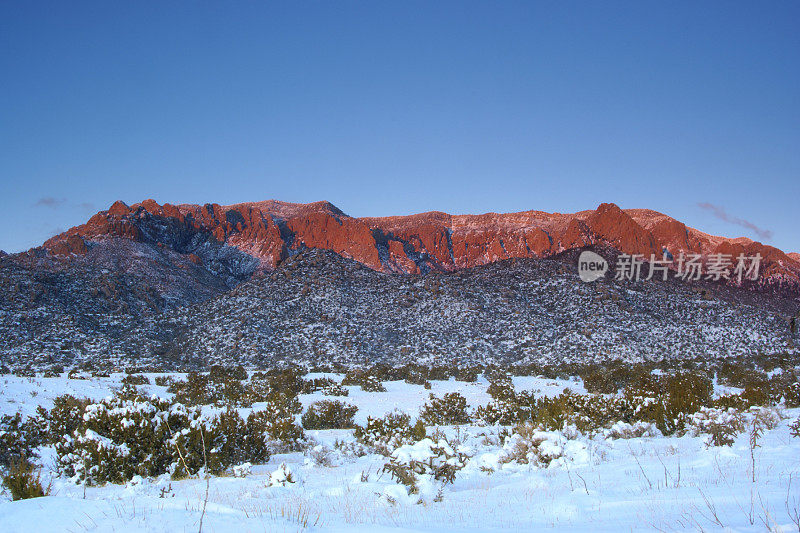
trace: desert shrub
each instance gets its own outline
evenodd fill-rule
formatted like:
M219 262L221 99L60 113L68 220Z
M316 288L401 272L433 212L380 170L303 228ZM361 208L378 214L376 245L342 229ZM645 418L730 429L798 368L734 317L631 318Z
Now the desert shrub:
M9 468L14 464L20 465L28 460L38 457L36 449L47 441L47 433L46 424L39 419L30 417L24 421L20 413L13 415L3 415L0 419L0 468Z
M246 384L243 384L249 403L266 402L273 391L269 378L262 373L255 373Z
M438 398L434 394L430 394L428 403L423 406L420 413L420 418L426 425L452 425L465 424L469 423L471 419L467 411L467 402L463 395L457 392L453 392L444 394L443 398Z
M651 423L638 421L631 424L626 422L618 421L603 431L604 437L611 439L628 439L646 437L656 437L661 435L660 431Z
M322 388L322 394L326 396L349 396L349 390L339 384L335 382Z
M766 430L774 430L780 423L782 417L781 413L775 408L771 407L753 406L748 411L748 413L752 418L755 425Z
M406 383L418 385L430 385L428 381L428 374L427 370L422 367L413 366L408 368L403 379Z
M171 376L155 376L154 381L155 385L165 387L170 387L176 380Z
M377 377L369 375L365 375L360 384L361 388L366 392L384 392L387 390L383 384Z
M477 381L477 378L480 373L480 368L473 366L468 366L456 366L452 373L457 381L467 382L471 383Z
M499 460L501 464L512 462L523 464L531 464L539 466L547 466L552 461L563 455L563 448L561 444L562 436L554 432L543 431L533 424L524 424L514 428L513 432L506 440Z
M211 419L202 419L200 407L190 407L154 397L148 398L126 399L118 396L85 406L82 425L71 433L63 436L56 445L58 472L76 481L91 485L112 482L120 483L129 480L136 475L147 477L170 473L177 478L193 475L204 468L211 473L219 473L232 466L246 462L263 463L269 459L273 417L253 413L244 421L236 410L230 408Z
M350 369L345 375L342 381L341 385L350 386L357 385L367 392L385 392L386 389L378 378L370 374L368 370L360 369Z
M733 408L724 409L704 408L688 416L686 425L689 432L696 436L700 434L707 434L706 446L732 446L737 435L745 430L745 419L741 412Z
M782 377L782 378L776 385L774 393L776 402L783 400L783 401L787 407L792 408L800 407L800 378L793 371Z
M220 383L232 380L241 381L247 380L248 376L247 372L242 365L234 366L213 365L210 369L208 376L211 381Z
M766 373L753 368L749 368L740 363L732 361L723 361L717 368L716 373L717 381L722 385L738 388L757 387L761 388L768 380Z
M235 407L250 407L252 403L252 398L241 381L227 376L224 372L218 371L214 378L195 372L189 372L186 380L175 381L169 386L168 391L174 393L176 402L191 406L200 405L214 405L220 407L230 406Z
M424 476L444 484L453 483L457 472L465 466L469 457L465 449L458 447L454 450L445 439L439 439L436 443L428 437L413 444L407 444L398 448L392 452L389 461L383 466L383 471L389 473L393 479L406 486L411 494L416 494L419 490L419 476Z
M168 387L168 392L174 393L175 402L190 406L214 404L215 399L209 385L209 381L207 377L197 372L188 372L186 380L176 380Z
M271 428L268 418L260 416L255 412L250 414L246 420L242 418L236 410L230 408L217 415L205 428L208 433L204 437L206 449L206 458L213 456L213 463L209 462L209 471L218 472L233 466L248 463L262 464L268 461L270 456L270 436L269 432ZM202 454L197 451L193 454L199 459Z
M416 424L411 425L411 417L407 414L395 410L381 418L368 417L366 425L356 427L354 434L355 438L362 444L383 455L388 455L400 446L423 440L426 436L425 427L419 419Z
M55 365L44 370L41 377L50 378L55 378L59 377L64 371L64 367L60 365Z
M486 392L495 400L514 400L516 396L516 392L510 376L506 374L502 374L492 378Z
M746 410L749 406L748 402L738 394L726 394L713 399L712 402L712 407L725 410L731 408L741 411Z
M306 429L318 430L325 429L349 429L355 427L353 418L358 409L357 407L343 403L337 400L323 400L311 404L301 418L302 426Z
M299 449L305 438L302 428L295 423L295 415L302 410L302 406L296 397L277 394L268 399L264 410L251 413L248 418L248 424L258 424L267 434L276 448L287 451Z
M589 432L609 427L618 421L629 422L634 420L633 414L634 409L626 399L618 397L605 397L601 395L584 395L575 393L566 388L561 394L553 398L543 397L536 400L532 409L531 421L533 425L549 430L560 430L565 424L573 425L582 432Z
M2 484L11 495L13 501L45 496L50 493L50 486L44 487L41 482L40 473L32 463L23 457L14 459L10 464L8 469L2 478Z
M531 409L529 405L522 405L514 399L508 400L495 400L484 406L479 406L475 411L474 418L486 422L487 424L512 425L518 424L531 419Z
M654 422L661 432L668 435L684 429L687 417L701 409L712 405L713 386L710 379L701 372L683 372L657 376L653 375L643 376L639 382L625 390L626 400L633 406L636 419Z
M313 387L310 386L309 382L303 379L304 372L300 369L296 367L288 367L290 368L277 369L268 371L265 375L270 385L271 392L292 396L304 393L313 392Z
M309 386L311 392L324 391L325 388L338 384L334 379L327 377L321 377L308 380Z
M146 376L139 374L129 374L122 378L121 383L125 384L134 385L150 385L150 380Z
M65 435L71 435L84 424L83 417L86 407L91 402L87 399L80 399L68 394L54 398L53 409L47 410L41 406L37 407L37 417L41 422L46 432L45 441L50 444L55 444Z
M800 438L800 418L799 416L796 420L789 425L790 433L791 436L795 437Z
M152 476L169 471L173 460L173 450L167 444L174 433L187 432L201 420L199 408L187 408L179 404L172 406L165 400L132 400L116 397L87 405L83 417L83 424L71 434L65 434L56 445L58 471L76 481L91 484L127 481L135 475Z
M765 406L771 404L771 396L769 387L767 385L763 386L747 386L739 395L743 402L747 407L756 406Z

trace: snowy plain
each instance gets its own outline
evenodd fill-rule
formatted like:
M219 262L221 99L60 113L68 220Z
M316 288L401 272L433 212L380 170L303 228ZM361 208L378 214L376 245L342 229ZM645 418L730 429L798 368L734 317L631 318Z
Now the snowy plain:
M546 467L498 461L504 450L498 439L499 427L474 425L442 428L451 441L458 441L472 455L452 484L411 495L381 470L387 459L381 455L348 453L348 442L356 443L351 430L306 431L315 442L309 451L273 455L267 464L253 466L248 475L175 480L166 475L153 479L136 479L126 484L84 488L54 474L55 456L51 448L40 449L44 481L51 484L51 496L14 502L4 492L0 497L0 532L47 531L200 531L218 532L279 531L439 532L462 531L800 531L793 518L800 508L800 439L791 436L788 425L800 415L800 409L783 409L780 424L764 433L752 460L747 433L739 435L732 447L707 447L703 436L612 438L602 435L587 436L568 431L548 434L552 446L560 450L560 456ZM77 379L0 376L0 414L33 414L38 406L51 407L53 398L65 393L101 400L119 387L123 373L106 378ZM359 408L355 423L399 409L415 417L431 392L439 396L452 391L461 391L472 408L488 403L487 382L481 378L475 383L432 381L432 390L402 382L385 382L387 392L364 392L358 387L348 387L350 395L340 399ZM566 388L585 393L580 380L514 377L516 390L533 390L538 394L557 395ZM141 389L156 395L170 397L165 388L149 384ZM320 394L300 395L304 407L325 397ZM320 465L314 456L324 455L330 466ZM280 482L290 471L294 483Z

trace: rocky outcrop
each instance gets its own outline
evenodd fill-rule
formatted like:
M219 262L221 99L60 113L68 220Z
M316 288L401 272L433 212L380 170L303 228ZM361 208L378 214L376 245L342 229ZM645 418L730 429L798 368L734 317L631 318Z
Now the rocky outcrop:
M603 203L595 210L569 214L530 211L506 214L458 215L436 212L396 217L352 218L328 202L295 204L273 200L224 206L216 204L194 205L159 204L153 199L129 206L120 201L92 217L89 221L47 241L43 246L51 255L61 257L86 254L87 250L111 238L121 238L166 247L187 257L193 264L205 266L216 273L224 272L236 279L244 279L257 270L273 271L281 261L305 249L324 249L355 260L377 271L414 274L436 271L453 271L513 258L543 258L569 250L595 245L610 247L622 253L641 254L646 261L652 255L691 253L710 254L714 253L762 255L764 283L800 287L800 254L785 254L776 248L743 238L727 239L706 234L658 212L641 209L624 210L611 203Z

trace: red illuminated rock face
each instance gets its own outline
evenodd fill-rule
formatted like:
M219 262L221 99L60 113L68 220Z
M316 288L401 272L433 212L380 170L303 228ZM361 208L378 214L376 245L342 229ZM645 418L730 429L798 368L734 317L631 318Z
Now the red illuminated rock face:
M611 203L601 204L596 210L567 214L532 211L505 214L457 215L435 212L407 216L372 218L351 218L329 203L293 204L274 200L225 206L215 204L197 205L161 205L149 199L130 207L120 201L92 217L89 221L47 241L43 246L53 255L85 254L94 243L116 237L167 246L181 253L190 254L192 263L202 264L206 258L202 252L210 246L229 246L257 260L261 270L270 270L291 254L307 248L327 249L380 271L414 274L431 270L452 271L512 258L543 258L568 250L593 245L610 246L623 253L660 256L666 251L676 255L682 252L703 254L720 253L753 255L759 252L764 259L762 271L768 278L800 286L800 254L786 254L775 248L745 238L729 239L705 234L658 212L641 209L623 210Z

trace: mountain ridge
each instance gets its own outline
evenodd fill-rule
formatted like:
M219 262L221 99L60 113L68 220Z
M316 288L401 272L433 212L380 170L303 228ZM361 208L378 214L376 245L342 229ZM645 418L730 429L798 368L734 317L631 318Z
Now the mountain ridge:
M456 215L435 211L409 215L352 218L330 202L322 201L305 204L271 200L224 205L164 204L148 199L130 206L120 201L93 216L84 224L72 228L46 241L43 246L49 254L62 257L85 254L91 246L111 237L125 238L169 247L201 265L210 258L197 251L207 244L232 247L251 258L256 266L253 271L272 271L282 261L304 249L313 248L326 249L382 272L417 274L433 271L454 271L512 258L541 258L591 245L608 245L622 253L642 255L644 260L665 254L697 253L706 258L711 254L748 255L760 254L763 259L759 287L775 287L796 292L800 289L800 254L787 254L777 248L744 237L728 238L711 235L690 227L665 214L647 209L622 209L612 203L602 203L596 209L564 214L532 210L513 213L493 213Z

